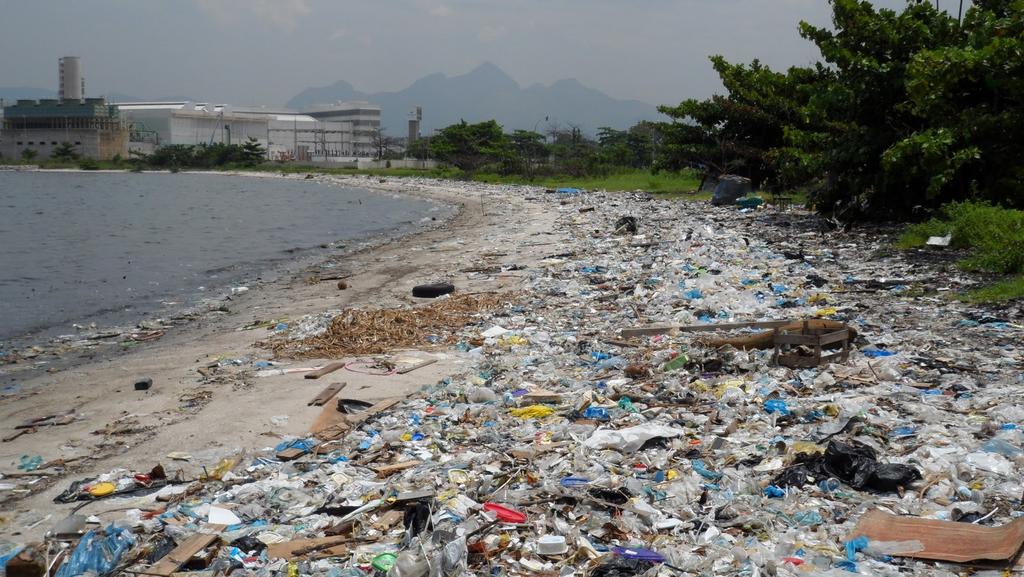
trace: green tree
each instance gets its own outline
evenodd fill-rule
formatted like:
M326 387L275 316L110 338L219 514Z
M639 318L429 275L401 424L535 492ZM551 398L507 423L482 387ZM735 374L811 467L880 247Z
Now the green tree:
M514 154L510 159L511 166L509 171L521 173L531 178L535 175L537 165L544 160L548 153L548 148L546 144L544 135L536 132L523 130L515 130L512 134L507 136L510 147Z
M1011 0L976 0L968 11L956 43L919 50L912 58L907 69L906 84L909 110L923 125L900 140L884 153L883 162L888 173L904 173L925 188L925 202L929 204L975 196L1019 207L1024 206L1024 158L1019 149L1024 136L1024 2Z
M178 144L162 145L145 158L145 162L151 166L161 168L169 168L193 166L196 147L191 145Z
M424 160L429 158L429 142L427 138L420 138L407 145L405 151L407 156L419 160Z
M883 164L883 155L898 143L929 127L909 104L907 87L908 69L918 53L960 43L961 35L956 19L928 3L911 3L901 12L874 8L870 2L859 0L830 0L833 9L832 28L815 27L803 21L800 26L801 35L818 46L826 65L818 66L819 81L808 88L811 93L803 112L814 121L817 132L793 133L790 144L808 155L809 163L827 177L827 185L815 196L821 209L830 210L837 206L855 207L858 211L876 214L905 214L922 201L927 184L914 170L892 170L898 163Z
M729 173L737 173L750 178L756 187L766 183L778 185L793 178L783 176L787 174L782 161L790 158L777 152L787 145L787 130L799 130L808 128L802 105L807 100L806 87L820 80L820 70L794 67L784 74L773 71L756 60L749 65L731 64L720 56L712 56L711 62L727 91L727 95L716 95L706 100L687 99L675 107L663 106L658 109L674 120L659 126L662 137L657 163L658 169L696 168L711 176Z
M554 163L553 168L555 172L576 177L585 176L593 174L599 169L596 153L597 143L584 135L579 127L571 125L565 129L554 125L549 127L548 135L551 142L550 148Z
M38 154L36 150L29 148L24 148L21 153L21 157L23 161L29 162L36 158L37 154Z
M473 172L488 164L498 163L507 158L510 152L507 140L500 125L494 120L473 124L469 124L464 121L444 128L430 140L430 151L433 157L468 172Z
M266 149L261 145L257 139L253 137L249 137L246 142L242 145L241 155L243 164L250 166L261 164L266 160Z
M57 147L55 147L51 153L51 158L62 161L71 161L76 160L79 156L75 151L74 146L69 142L65 141L60 143Z

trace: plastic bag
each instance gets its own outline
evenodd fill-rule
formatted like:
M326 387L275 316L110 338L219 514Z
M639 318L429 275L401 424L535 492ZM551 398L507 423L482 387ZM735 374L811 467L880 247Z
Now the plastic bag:
M633 452L640 448L645 442L653 438L674 438L685 434L684 430L662 425L648 424L623 429L613 430L606 429L595 431L592 436L585 441L584 445L590 448L613 448L626 452Z
M69 559L62 565L55 577L74 577L87 572L91 572L101 576L111 573L116 569L124 553L135 544L135 539L131 532L125 529L118 528L111 524L104 531L105 535L101 535L95 531L89 531L82 538Z

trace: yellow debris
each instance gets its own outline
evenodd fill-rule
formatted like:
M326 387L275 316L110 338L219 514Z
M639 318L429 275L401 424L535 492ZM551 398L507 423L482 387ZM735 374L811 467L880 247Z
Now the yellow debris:
M531 405L531 406L509 410L512 416L524 419L538 419L550 416L555 412L553 408L542 405Z

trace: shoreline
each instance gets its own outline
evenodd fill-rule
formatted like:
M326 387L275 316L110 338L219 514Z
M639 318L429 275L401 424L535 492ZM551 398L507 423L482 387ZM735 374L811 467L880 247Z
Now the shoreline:
M80 364L75 358L87 357L92 360L123 354L121 342L129 347L146 344L154 338L162 338L163 331L176 331L185 329L194 322L219 314L220 310L230 306L234 299L233 285L243 286L246 292L286 283L289 275L293 276L305 270L324 269L329 265L402 239L447 226L457 217L461 209L458 205L429 194L405 194L402 190L374 187L372 182L351 182L356 179L317 174L314 180L323 186L358 188L379 194L428 200L445 208L445 214L433 222L411 221L387 231L377 232L355 239L342 240L328 239L299 251L287 249L288 254L266 259L257 263L238 263L232 266L244 267L238 273L238 277L224 283L207 296L199 293L166 295L160 298L177 298L181 300L170 307L135 311L130 315L135 324L112 324L98 325L95 320L103 316L105 311L97 311L84 317L0 340L7 357L21 362L0 363L0 386L12 385L52 369L67 370ZM209 176L246 177L303 181L309 179L306 175L240 171L215 171L199 170L179 173ZM117 170L88 171L77 169L44 169L37 172L82 173L86 174L105 173L112 174L128 172ZM166 171L153 171L162 175Z
M478 243L499 230L527 237L548 221L541 206L523 201L531 189L524 187L491 186L424 179L381 179L373 177L317 176L328 183L423 198L451 205L455 213L442 223L396 238L385 238L343 256L352 273L347 291L338 290L335 282L306 283L307 272L316 266L299 267L301 272L234 297L227 313L206 314L124 354L98 355L52 373L44 372L21 379L20 391L0 397L0 421L12 424L58 412L75 411L76 420L68 425L46 428L0 444L0 475L16 474L20 456L41 456L45 462L61 462L36 481L28 494L0 493L0 508L13 514L0 516L0 536L12 535L32 523L22 515L54 515L64 507L51 502L74 479L123 467L148 470L157 464L195 476L227 454L272 446L285 436L303 435L319 409L305 403L329 382L328 378L295 384L286 377L253 378L255 362L271 360L271 354L255 344L273 334L264 327L248 328L257 321L282 319L297 320L303 316L352 307L386 308L418 304L409 291L414 284L453 279L464 268L479 263L486 252ZM407 394L448 374L461 360L436 349L425 354L440 361L401 378L383 379L348 372L341 378L348 382L347 397L373 401L396 393ZM459 283L460 290L505 289L516 281L501 278ZM207 379L198 369L217 361L224 362L232 373ZM135 379L153 378L152 390L132 391ZM165 457L174 450L188 452L193 458L182 463ZM40 536L49 523L44 523L16 537ZM286 366L298 367L323 364L315 361L283 361ZM495 195L479 211L479 195Z

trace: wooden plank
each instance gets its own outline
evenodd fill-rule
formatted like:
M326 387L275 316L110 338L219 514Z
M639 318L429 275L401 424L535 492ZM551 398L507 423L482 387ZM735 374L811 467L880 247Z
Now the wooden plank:
M402 375L430 365L436 363L438 359L428 359L414 365L401 369L397 370L396 373Z
M195 555L218 540L220 535L197 533L185 540L148 570L147 574L169 576L190 560Z
M607 338L601 340L605 343L620 347L629 348L634 348L638 347L638 344L625 340L617 339L613 339Z
M266 550L268 558L294 559L315 551L326 554L335 555L343 555L347 553L349 547L344 543L351 538L334 536L308 539L298 539L269 545Z
M847 330L843 330L828 334L826 334L821 336L819 342L822 346L846 340L849 338L849 334Z
M775 344L786 345L795 345L814 346L818 344L818 337L809 335L795 334L787 334L781 333L774 336Z
M309 430L310 434L317 435L329 429L337 429L346 430L350 428L345 414L338 411L335 403L327 403L314 421Z
M350 415L346 415L346 420L353 425L363 422L369 417L386 410L392 407L402 401L405 397L392 397L378 402L370 407L365 411Z
M383 533L399 523L404 519L404 512L397 510L389 510L382 515L370 525L375 529Z
M36 432L38 430L34 428L22 428L24 429L19 429L15 432L9 435L5 436L2 440L4 442L9 442L14 440L18 438L23 435Z
M393 397L380 401L366 410L355 414L345 414L338 411L334 403L327 404L314 422L310 429L310 433L325 441L339 438L346 433L353 427L375 414L390 408L404 399L404 397Z
M344 362L332 362L321 368L305 375L305 379L317 379L332 372L339 370L345 367L346 363Z
M412 460L373 468L379 478L385 478L389 477L395 473L420 465L423 462L419 460Z
M627 328L621 329L620 333L623 339L629 339L635 337L657 335L674 331L681 332L701 332L727 330L731 330L743 328L775 328L785 326L794 321L753 321L751 322L725 323L698 325L651 325L643 327Z
M306 405L308 406L322 406L334 397L339 392L344 389L347 384L345 381L340 383L334 383L330 385L323 390Z

